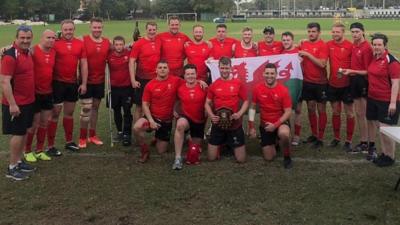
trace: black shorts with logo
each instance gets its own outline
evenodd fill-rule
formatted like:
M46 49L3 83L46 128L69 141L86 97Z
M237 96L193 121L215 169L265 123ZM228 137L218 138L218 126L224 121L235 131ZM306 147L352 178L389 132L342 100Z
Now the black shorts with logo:
M221 145L226 144L233 149L243 146L245 143L245 137L244 132L242 126L232 130L224 130L220 129L217 125L213 124L211 129L210 138L208 142L209 144L217 146Z
M53 87L53 100L54 104L59 104L65 102L76 102L78 99L78 84L76 83L68 83L60 81L54 80L52 85Z
M349 104L353 103L353 100L350 89L350 86L341 88L338 88L328 85L328 92L327 90L328 100L331 102L342 102L345 104Z
M79 96L80 99L87 99L91 98L100 99L104 98L104 94L105 84L103 83L99 84L87 84L87 90L85 94Z
M32 127L33 120L34 116L34 103L31 104L19 106L20 113L19 116L12 118L12 117L9 110L9 106L3 104L2 107L2 114L3 134L8 135L15 135L22 136L26 134L28 128Z
M350 85L350 91L353 98L353 99L362 98L366 98L368 94L368 81L366 78L366 76L361 75L357 75L355 76L351 76L349 77Z
M40 112L43 110L52 110L53 108L53 95L51 94L37 94L35 95L34 112L36 113Z
M301 99L305 101L315 101L319 103L325 103L327 100L327 85L325 84L317 84L306 82L304 80L303 85Z
M185 118L188 122L189 124L189 128L190 136L193 138L204 138L204 136L205 122L201 123L197 123L193 121L189 118L186 116L182 115L181 118Z
M261 143L260 141L261 147L264 147L270 145L275 145L278 139L278 129L280 128L275 129L275 131L271 132L267 132L264 127L260 126L259 128L261 139ZM285 121L285 122L281 124L281 126L284 125L289 126L290 129L289 121Z
M152 80L150 79L142 79L138 78L137 80L140 84L140 87L134 89L134 104L141 106L142 104L142 98L145 86L148 85L146 84Z
M388 110L390 102L386 102L373 99L368 97L367 100L367 105L366 114L367 120L373 120L390 125L397 125L399 117L400 109L400 103L398 100L396 103L396 111L394 115L390 116L388 114Z

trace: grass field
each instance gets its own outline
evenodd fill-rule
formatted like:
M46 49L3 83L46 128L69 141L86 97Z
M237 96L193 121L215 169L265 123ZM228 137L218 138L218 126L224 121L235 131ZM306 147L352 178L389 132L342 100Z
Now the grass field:
M364 155L347 155L340 148L334 149L326 147L321 151L313 151L304 144L294 149L294 167L290 170L283 169L280 158L271 163L263 162L257 140L247 140L247 146L249 157L247 164L238 165L229 157L214 163L204 161L198 166L185 166L182 171L174 171L170 170L173 159L172 144L169 153L159 157L152 148L151 161L143 165L136 162L139 155L139 150L120 146L109 147L108 116L105 107L101 107L98 133L106 142L104 146L98 148L91 146L77 155L64 151L64 155L49 162L37 162L38 170L29 181L13 182L2 177L8 162L8 139L5 135L0 137L0 197L0 224L63 224L122 224L158 224L162 225L193 224L273 225L277 224L288 225L315 225L348 224L365 225L400 224L400 193L394 192L393 187L400 173L398 164L389 168L378 168L364 160ZM250 26L255 29L256 39L260 39L263 26L273 25L278 33L289 30L295 33L297 41L305 36L305 27L309 20L270 19L272 20L251 20L247 23L233 24L229 22L229 33L235 37L239 37L241 27ZM400 57L400 40L399 21L387 20L362 20L369 34L378 31L389 35L389 45L392 52ZM105 35L109 37L121 34L129 38L134 24L125 22L106 22L104 30ZM0 30L0 47L12 42L16 26L2 26ZM329 39L329 28L334 19L320 19L324 39ZM63 130L60 122L56 144L59 148L63 147ZM205 23L207 38L213 36L215 24ZM330 119L326 131L325 145L332 139L332 129ZM182 30L190 35L192 22L183 22ZM308 121L304 115L303 137L309 136ZM88 32L87 25L77 25L78 36ZM36 41L44 27L34 27ZM167 30L165 21L159 21L159 31ZM78 122L76 118L74 136L78 135ZM358 132L356 128L354 143L358 142ZM58 25L49 25L50 28L57 30ZM144 34L144 21L140 26ZM353 20L343 21L349 25ZM77 119L79 113L74 113Z

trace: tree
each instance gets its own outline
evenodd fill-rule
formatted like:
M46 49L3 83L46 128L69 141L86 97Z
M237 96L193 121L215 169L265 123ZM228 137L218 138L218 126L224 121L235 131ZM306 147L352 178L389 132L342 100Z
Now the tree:
M14 0L3 0L3 6L2 10L5 10L2 13L7 19L12 20L18 15L19 9L19 2L18 2Z

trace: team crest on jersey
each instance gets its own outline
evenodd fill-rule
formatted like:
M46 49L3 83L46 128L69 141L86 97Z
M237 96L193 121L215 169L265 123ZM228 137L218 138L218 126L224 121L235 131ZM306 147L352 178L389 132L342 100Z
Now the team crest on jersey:
M170 84L168 84L168 89L171 89L172 87L172 85Z
M234 90L234 86L230 86L230 91L233 92Z
M268 96L266 95L261 95L262 98L268 98Z
M317 48L313 48L313 52L316 53L317 52Z
M72 48L72 43L67 43L67 49L70 51Z
M191 93L189 94L191 99L194 99L194 93Z
M128 60L128 56L124 56L124 60Z
M217 88L217 89L215 90L219 92L223 90L221 88Z
M45 63L48 64L49 62L49 55L45 55Z
M178 38L178 42L181 42L181 38Z

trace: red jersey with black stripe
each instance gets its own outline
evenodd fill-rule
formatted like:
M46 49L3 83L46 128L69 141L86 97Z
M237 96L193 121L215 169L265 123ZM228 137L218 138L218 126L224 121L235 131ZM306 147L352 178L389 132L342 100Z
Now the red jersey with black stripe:
M327 73L326 68L322 68L314 64L309 58L304 56L303 59L302 63L302 67L304 79L304 81L311 83L318 84L326 84L327 82ZM307 41L303 41L300 47L300 49L309 53L315 57L319 59L322 59L327 60L328 58L329 52L326 44L323 40L319 40L314 42Z
M130 87L131 85L130 75L129 70L129 59L130 51L124 48L123 52L119 53L115 51L109 53L107 60L110 73L110 82L112 87Z
M161 43L159 39L150 40L146 38L142 38L133 44L131 52L130 57L136 59L136 72L135 77L142 79L152 79L156 77L156 68L157 64L160 60L161 48Z
M337 75L339 68L346 69L350 69L351 65L351 59L353 44L349 41L345 39L341 43L337 43L337 42L333 40L327 41L327 45L329 49L329 63L330 67L329 80L329 85L336 88L341 88L349 86L349 77L342 75L340 79Z
M269 87L263 82L256 85L253 90L252 98L252 102L259 105L260 109L260 118L262 123L273 123L277 122L284 113L284 109L290 108L291 110L292 105L291 98L287 87L279 83L274 87Z
M188 87L186 83L182 83L178 89L178 97L180 101L181 109L184 116L189 118L191 120L196 123L203 123L205 120L205 110L204 106L207 95L207 90L201 88L200 84L197 83L194 87Z
M102 38L101 42L97 42L90 37L90 34L83 37L84 46L86 51L88 66L88 77L87 84L99 84L104 83L105 77L105 70L107 57L110 50L110 41L106 38Z
M0 74L6 76L11 76L11 83L12 91L15 101L18 106L32 104L35 100L35 93L34 70L34 66L32 57L28 50L24 50L20 49L17 45L13 44L13 46L4 52L1 61L1 69ZM9 105L9 104L3 92L2 104Z
M53 68L55 63L55 57L56 53L54 49L52 48L47 52L41 49L39 45L35 45L33 49L32 59L33 59L34 66L35 88L35 93L42 94L48 94L52 93Z
M258 41L258 55L261 56L265 56L281 54L282 50L283 50L283 46L281 41L274 41L270 44L269 44L264 41L260 41L259 43Z
M351 62L351 69L356 70L367 70L368 67L372 60L373 56L372 48L368 41L363 41L363 42L359 44L353 43L352 53Z
M189 41L191 41L190 38L183 33L180 32L176 34L172 34L171 32L160 33L157 37L161 42L161 58L167 61L169 68L170 74L177 76L183 76L183 64L186 56L185 55L184 44Z
M185 48L185 53L187 57L188 63L188 64L192 64L196 65L197 71L197 79L200 80L206 81L207 79L207 67L205 63L205 61L209 58L210 52L211 50L206 42L202 42L198 44L193 42L187 42Z
M368 91L368 97L377 100L381 101L390 102L391 96L391 79L400 79L400 64L398 60L392 55L386 51L381 57L372 59L371 63L368 67L368 80L369 84ZM397 100L400 101L400 96L399 94Z
M234 43L239 43L239 41L235 39L228 37L221 41L216 38L213 38L209 40L212 44L212 48L209 56L216 60L218 60L222 57L227 57L231 58L233 55L232 47Z
M77 67L80 60L87 58L86 53L84 46L83 41L76 38L72 38L71 40L67 40L63 38L55 41L54 48L56 52L55 64L54 69L54 75L53 79L59 81L69 83L77 83Z
M235 44L234 51L234 57L237 58L255 57L257 56L257 50L254 48L253 47L249 48L248 49L243 47L241 42L239 42Z
M162 121L171 121L173 117L173 113L174 105L176 100L178 87L185 81L177 76L172 75L168 75L168 78L164 80L158 80L157 78L153 79L145 86L142 98L142 101L150 104L150 112L153 117Z

